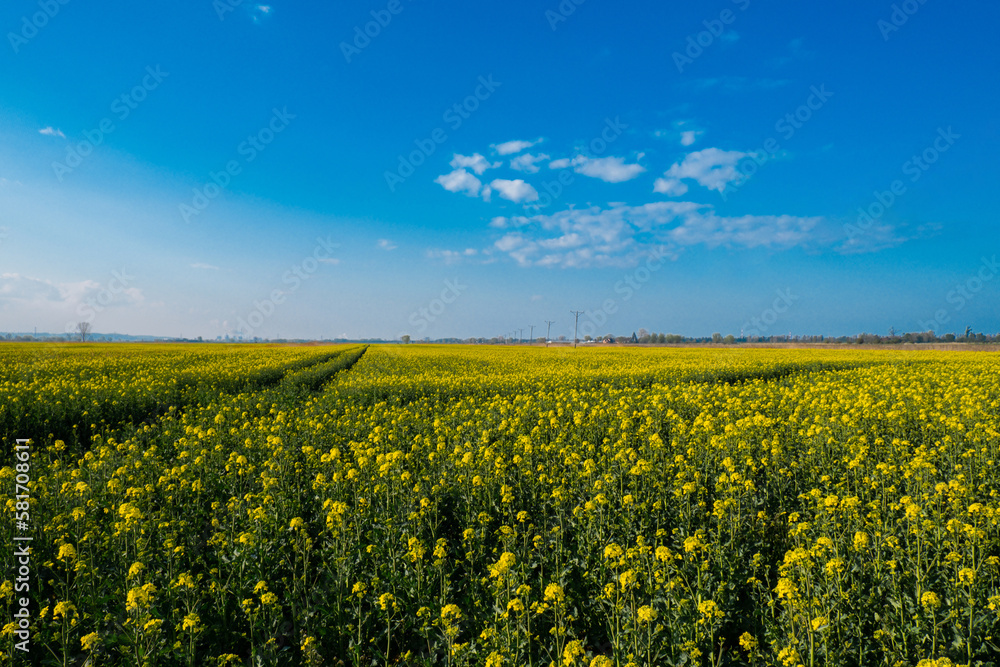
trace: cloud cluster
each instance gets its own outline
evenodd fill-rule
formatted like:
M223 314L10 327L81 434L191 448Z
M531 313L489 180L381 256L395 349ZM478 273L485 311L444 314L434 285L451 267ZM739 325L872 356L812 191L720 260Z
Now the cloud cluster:
M133 287L123 287L110 292L98 282L91 280L72 282L61 282L37 278L16 273L2 273L0 277L0 305L13 304L46 311L59 311L92 301L99 302L103 306L120 306L139 305L144 302L145 297L141 289Z
M682 161L674 163L663 175L654 182L653 191L671 196L679 196L688 192L688 187L681 179L691 179L708 189L722 192L728 184L737 180L741 177L736 167L740 160L751 154L739 151L727 151L716 148L709 148L687 154Z
M723 246L784 248L806 244L810 239L810 232L821 222L820 218L782 215L725 217L717 215L711 206L692 202L675 202L671 201L632 206L621 204L583 209L571 209L548 215L495 217L489 226L506 232L493 246L522 266L581 268L609 266L632 266L642 257L652 254L675 256L684 247L698 245L710 247Z

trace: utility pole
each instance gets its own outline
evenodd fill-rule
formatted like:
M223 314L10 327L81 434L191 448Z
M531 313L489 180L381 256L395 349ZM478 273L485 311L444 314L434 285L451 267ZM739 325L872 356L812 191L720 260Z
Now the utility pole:
M533 343L533 331L534 325L529 325L530 328L529 333L529 344Z
M523 328L521 328L517 331L519 331L519 341L522 345L523 343Z
M546 320L547 327L546 342L546 347L548 347L548 345L550 338L550 332L551 324L556 323L553 321L548 321Z
M574 340L574 350L576 347L578 338L577 334L578 328L578 321L579 315L586 311L569 311L575 315Z

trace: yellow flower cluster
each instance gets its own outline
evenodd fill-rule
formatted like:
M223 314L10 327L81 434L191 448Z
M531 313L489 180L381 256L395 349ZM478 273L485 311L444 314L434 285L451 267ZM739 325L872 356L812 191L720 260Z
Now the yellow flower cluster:
M40 345L0 350L0 424L10 432L37 434L32 465L33 563L39 570L37 642L68 663L99 660L109 664L275 664L293 654L305 664L634 665L687 664L987 664L1000 626L1000 387L995 354L743 349L599 349L402 346L347 347L139 346L123 348L79 345L46 353ZM15 581L0 581L1 602L12 609ZM17 470L0 467L0 480L12 489Z

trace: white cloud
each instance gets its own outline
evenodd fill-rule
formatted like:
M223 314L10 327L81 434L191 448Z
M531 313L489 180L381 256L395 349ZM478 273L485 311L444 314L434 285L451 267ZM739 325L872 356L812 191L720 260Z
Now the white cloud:
M59 282L36 278L15 273L5 273L0 276L0 307L12 303L49 312L75 308L89 302L98 303L102 308L143 304L144 298L143 290L133 287L120 287L113 292L94 280L87 280L72 282Z
M577 156L573 161L574 171L584 175L602 180L609 183L617 183L630 180L645 172L646 168L638 164L625 164L625 157L615 157L593 158L583 156Z
M697 124L693 120L680 119L672 122L672 129L668 130L656 130L654 134L657 138L666 139L676 139L683 146L692 146L703 133L704 135L704 130L697 127Z
M468 172L463 168L459 168L449 173L436 178L435 182L440 184L445 189L451 192L464 192L469 196L478 196L482 184L480 180Z
M65 135L60 129L56 129L51 126L49 126L39 130L39 133L43 135L57 137L65 139Z
M697 245L712 247L722 245L746 247L789 247L813 241L812 231L822 219L790 216L757 216L723 217L716 214L711 206L692 202L658 202L638 206L614 204L606 208L570 209L549 215L521 216L493 219L491 227L509 230L495 242L494 247L522 266L544 266L570 268L613 266L631 266L651 255L675 257L683 247Z
M688 191L688 186L679 180L674 178L658 178L654 183L654 192L662 193L668 196L680 196L684 194Z
M708 189L723 191L728 183L738 180L741 176L735 167L739 161L751 154L738 151L725 151L714 147L687 154L683 161L674 164L664 173L665 179L659 179L654 186L655 191L670 194L672 190L676 192L677 186L673 184L680 179L692 179Z
M476 175L481 175L485 170L501 166L501 162L491 163L487 161L485 157L475 152L472 156L464 156L459 154L455 154L449 165L454 169L463 168L470 168Z
M492 145L490 146L500 155L508 155L518 153L539 143L543 140L541 138L534 141L514 140Z
M572 161L568 158L562 158L550 162L549 167L551 169L563 169L572 166Z
M498 192L501 197L516 203L527 201L536 201L539 197L537 192L533 186L520 179L509 180L503 179L496 179L490 183L490 187Z
M192 268L202 270L220 270L220 267L206 263L202 263L198 262L199 263L193 263L189 266Z
M702 244L712 247L723 245L743 246L749 248L762 246L789 247L803 244L811 238L809 234L823 219L816 217L800 217L787 215L769 216L760 216L748 215L736 217L721 217L711 213L689 217L684 220L683 224L671 232L671 239L682 245L691 245Z
M378 248L383 250L390 251L396 249L398 246L391 241L387 239L379 239L376 244Z
M551 158L546 154L542 154L534 155L530 153L526 153L511 160L510 165L513 169L533 174L539 172L539 167L535 164Z
M697 138L701 133L700 131L693 130L681 131L680 142L682 146L689 146L694 144Z
M441 261L446 264L453 264L479 256L481 252L473 248L467 248L463 250L434 249L427 252L427 258Z

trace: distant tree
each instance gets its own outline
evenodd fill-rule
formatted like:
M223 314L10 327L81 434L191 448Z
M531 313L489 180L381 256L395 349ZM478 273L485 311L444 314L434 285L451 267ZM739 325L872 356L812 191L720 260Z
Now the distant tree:
M972 337L973 333L971 327L972 326L967 326L964 333L964 337L967 341Z
M588 335L585 335L584 338L585 341L588 342L592 340L592 336Z
M945 342L953 342L957 339L954 333L948 333L943 338Z
M723 339L721 334L719 333L713 333L712 336L712 342L715 343L721 343Z
M649 332L644 328L640 328L638 331L638 338L641 339L646 338L649 336Z
M401 335L401 340L403 344L409 344L412 338L408 335Z
M90 333L92 328L90 322L82 321L77 323L77 330L80 336L81 342L85 342L87 337Z
M726 336L723 342L726 344L734 344L736 341L735 337L731 334Z
M662 333L661 333L657 335L657 342L661 344L665 344L667 342L667 338L666 334Z

